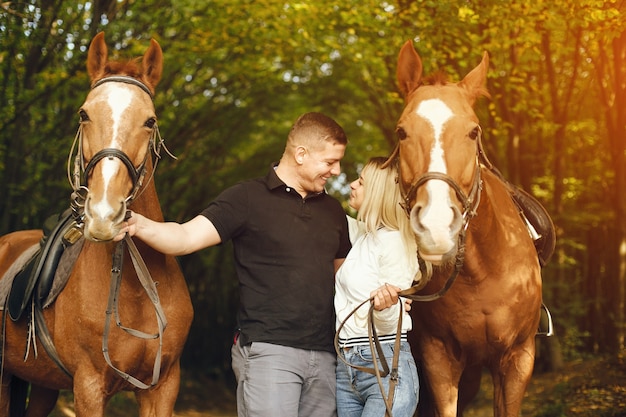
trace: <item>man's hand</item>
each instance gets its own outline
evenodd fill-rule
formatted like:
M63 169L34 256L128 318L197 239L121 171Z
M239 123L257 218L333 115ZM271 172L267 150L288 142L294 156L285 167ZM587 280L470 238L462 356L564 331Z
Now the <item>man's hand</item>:
M122 225L122 227L119 232L114 238L113 241L121 241L126 235L133 236L137 233L137 223L139 215L131 211L127 213L126 219Z

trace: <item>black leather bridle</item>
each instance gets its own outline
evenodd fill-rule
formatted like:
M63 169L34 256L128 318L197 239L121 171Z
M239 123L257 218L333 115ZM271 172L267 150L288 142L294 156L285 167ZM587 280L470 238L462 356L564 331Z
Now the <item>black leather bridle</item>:
M121 150L114 148L105 148L97 152L85 166L84 161L83 148L82 144L83 138L82 132L83 126L82 122L79 127L68 158L68 179L73 189L81 196L85 197L88 192L88 186L87 181L96 164L105 158L117 158L126 166L131 178L133 186L130 194L126 199L126 203L130 203L135 199L142 184L146 169L146 164L150 149L154 150L155 155L159 158L159 153L155 146L155 138L160 136L158 133L158 125L155 124L154 128L148 143L149 150L141 164L136 168L130 158ZM122 82L136 86L146 93L152 98L152 94L146 85L134 78L126 76L112 76L101 79L93 85L92 89L96 88L101 85L108 82ZM70 173L72 162L74 158L74 164L73 175ZM76 149L76 155L73 154Z
M464 223L463 228L466 228L470 219L476 215L476 211L479 203L482 186L482 182L479 159L477 154L476 160L476 164L471 191L466 195L459 185L449 175L439 172L426 172L415 180L409 187L408 191L405 192L402 186L401 173L399 169L401 193L403 201L401 205L409 217L412 208L410 204L411 200L415 197L419 188L427 182L433 180L439 180L445 182L454 190L456 195L463 207L463 215Z
M153 167L150 179L154 176L158 162L161 158L161 147L172 159L178 159L166 148L157 124L154 125L153 130L148 142L148 149L142 163L136 168L130 158L121 150L114 148L105 148L97 152L85 166L84 157L82 150L83 126L81 122L77 132L68 157L67 170L68 180L74 191L71 198L72 207L76 219L80 225L83 216L84 202L89 191L87 181L96 164L104 158L117 158L127 167L132 183L132 189L125 201L127 205L137 198L139 192L143 185L148 157L151 152L154 156L153 161ZM153 98L151 90L142 82L132 77L126 76L110 76L95 82L91 89L94 89L105 83L112 82L120 82L136 86Z

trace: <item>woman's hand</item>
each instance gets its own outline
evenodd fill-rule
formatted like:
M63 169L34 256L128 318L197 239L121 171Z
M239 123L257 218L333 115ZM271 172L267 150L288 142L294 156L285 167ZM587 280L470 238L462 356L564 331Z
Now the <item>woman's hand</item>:
M398 293L401 289L398 287L388 284L384 284L384 285L375 290L370 293L370 297L373 297L374 309L380 311L390 307L397 303L399 298ZM410 309L410 305L408 308Z

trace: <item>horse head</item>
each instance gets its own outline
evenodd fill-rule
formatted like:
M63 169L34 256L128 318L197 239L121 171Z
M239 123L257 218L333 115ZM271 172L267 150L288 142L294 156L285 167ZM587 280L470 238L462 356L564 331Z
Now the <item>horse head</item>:
M74 188L82 191L81 196L84 219L84 237L94 241L108 241L118 234L125 217L127 206L136 196L141 187L146 170L153 170L150 152L157 134L157 120L152 99L155 88L161 77L163 60L162 50L154 38L140 62L133 60L125 62L109 60L103 32L94 37L88 51L87 68L92 87L79 111L80 125L77 137L78 147L74 178ZM84 177L81 184L78 178L81 170Z
M473 106L477 98L487 93L484 87L488 68L488 54L484 53L481 63L460 82L456 83L447 82L443 74L438 74L428 79L422 78L422 61L409 40L401 49L398 60L397 77L401 91L405 99L405 107L397 124L398 147L401 182L406 209L409 214L412 228L416 236L421 258L434 264L441 264L453 259L459 246L459 238L476 209L480 195L480 168L478 158L481 130Z

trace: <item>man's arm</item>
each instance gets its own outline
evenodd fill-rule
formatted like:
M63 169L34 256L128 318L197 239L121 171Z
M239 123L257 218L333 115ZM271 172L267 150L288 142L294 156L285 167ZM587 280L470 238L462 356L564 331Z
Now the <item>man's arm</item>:
M345 258L341 258L339 259L335 259L334 262L334 266L335 274L336 274L338 270L345 260Z
M140 239L155 249L163 253L176 256L189 254L197 251L201 249L221 243L221 239L213 223L204 216L199 215L187 222L181 224L174 222L157 222L147 218L142 215L133 212L131 216L127 221L127 226L122 229L120 233L115 239L117 241L123 239L125 232Z

